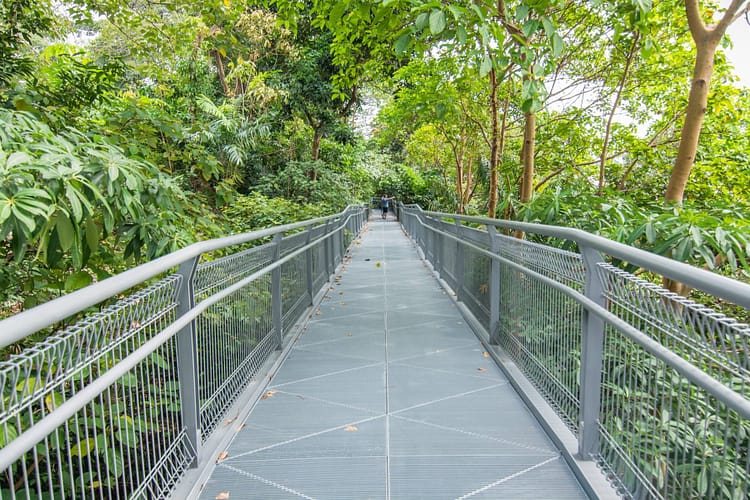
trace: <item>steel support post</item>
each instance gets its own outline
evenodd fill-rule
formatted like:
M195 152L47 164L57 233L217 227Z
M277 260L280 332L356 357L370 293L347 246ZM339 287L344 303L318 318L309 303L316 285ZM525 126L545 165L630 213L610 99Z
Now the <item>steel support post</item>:
M489 344L498 344L499 340L500 310L501 290L500 261L494 258L490 260L489 279L489 295L490 315L488 328ZM489 240L489 248L493 255L498 255L500 250L500 240L497 236L496 226L492 225L487 225L487 229Z
M272 316L273 326L276 337L276 345L277 349L281 349L283 341L283 328L282 319L283 315L282 306L282 302L281 265L271 271L272 312ZM283 233L276 233L273 238L274 246L274 253L273 262L277 262L281 257L281 245L283 238Z
M197 335L195 321L191 321L176 334L177 350L178 375L180 390L182 423L185 429L186 437L191 448L195 453L188 467L193 468L198 467L198 457L200 450L201 440L198 378ZM177 316L181 317L187 313L195 306L194 285L194 277L198 265L199 257L195 257L179 265L178 273L182 278L178 292Z
M314 297L313 282L314 284L313 269L313 248L308 248L305 252L306 278L306 285L309 298L309 304L312 304ZM312 238L312 232L315 226L309 225L306 231L305 245L309 245Z
M465 267L464 258L464 248L461 242L462 240L462 229L463 227L460 220L456 219L455 222L456 236L458 240L456 243L455 270L457 300L461 301L463 296Z
M603 320L595 315L590 313L584 308L582 314L582 343L579 398L580 402L579 428L578 437L578 452L581 459L590 460L599 450L599 434L598 423L600 411L601 384L605 326ZM585 296L605 308L605 289L596 271L599 263L603 262L601 255L595 250L583 247L581 252L585 268L586 281L585 286Z

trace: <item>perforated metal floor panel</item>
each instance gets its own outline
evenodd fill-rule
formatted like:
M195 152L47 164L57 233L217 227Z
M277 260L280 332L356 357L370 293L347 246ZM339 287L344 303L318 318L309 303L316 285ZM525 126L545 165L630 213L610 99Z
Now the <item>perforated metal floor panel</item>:
M454 305L420 259L396 221L371 220L361 240L356 242L322 303L276 375L264 399L259 401L202 491L201 498L260 499L304 498L311 499L558 499L587 498L565 463L501 372L487 356Z

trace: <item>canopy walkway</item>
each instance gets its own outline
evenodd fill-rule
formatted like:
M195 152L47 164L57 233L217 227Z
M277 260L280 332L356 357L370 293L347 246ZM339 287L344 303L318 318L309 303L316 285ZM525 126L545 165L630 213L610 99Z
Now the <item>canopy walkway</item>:
M666 276L750 310L750 286L574 230L427 212L401 205L397 220L367 219L367 209L352 207L338 215L197 244L1 322L3 347L65 320L68 325L0 365L3 398L0 413L0 498L450 499L469 498L743 498L750 484L750 392L749 327L633 276L635 267ZM525 231L525 241L505 233Z

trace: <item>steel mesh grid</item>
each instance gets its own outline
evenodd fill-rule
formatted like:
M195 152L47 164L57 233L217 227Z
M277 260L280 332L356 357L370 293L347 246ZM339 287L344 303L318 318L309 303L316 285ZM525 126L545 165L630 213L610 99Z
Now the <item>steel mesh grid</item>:
M750 395L750 326L664 289L608 264L599 264L598 274L606 286L606 296L609 301L609 309L638 329L701 368L715 378L724 382L745 395Z
M282 257L302 247L306 244L307 234L304 232L299 232L289 235L285 235L281 243L281 250L280 252Z
M274 345L268 338L273 337L270 275L265 275L211 306L196 319L199 393L201 414L201 428L204 439L211 434L227 409L252 379Z
M490 306L489 289L490 271L491 261L489 257L470 248L466 247L464 250L464 272L463 279L464 283L461 292L461 299L466 305L474 316L485 326L489 326L489 310Z
M496 236L500 241L500 248L499 255L509 260L579 291L583 291L585 280L585 270L581 256L575 253L513 237L497 234Z
M301 315L305 308L312 303L312 299L309 295L306 282L306 259L304 254L300 254L283 265L281 269L282 302L283 320L283 328L285 332L292 326Z
M507 354L512 358L572 431L576 432L579 412L579 373L581 350L581 328L582 308L578 303L556 290L537 280L506 265L501 266L499 341Z
M317 244L311 249L312 253L313 275L313 289L317 290L321 288L328 278L328 275L325 262L326 257L325 254L325 247L322 242Z
M196 297L206 298L210 295L228 287L271 263L274 252L273 243L266 244L223 257L217 260L201 263L195 273L194 284Z
M600 437L600 453L598 458L626 489L624 496L632 498L745 498L750 487L750 423L726 408L724 404L612 328L607 328L605 341L599 425Z
M148 482L147 474L157 469L164 456L171 456L173 461L190 462L194 454L170 448L180 432L179 395L173 342L169 342L100 394L49 436L40 436L39 443L0 476L0 498L126 498ZM108 369L174 320L176 291L180 281L179 277L171 276L78 322L4 363L0 369L0 382L3 388L3 421L0 425L2 439L7 442L61 405ZM162 476L179 477L179 470L164 470ZM153 390L161 391L154 398Z

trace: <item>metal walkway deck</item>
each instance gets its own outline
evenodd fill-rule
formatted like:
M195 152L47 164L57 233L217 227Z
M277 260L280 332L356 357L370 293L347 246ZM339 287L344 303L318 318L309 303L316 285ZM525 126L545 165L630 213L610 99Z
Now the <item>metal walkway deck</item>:
M586 498L584 493L563 459L482 347L454 305L421 260L398 224L374 219L350 253L321 304L273 380L264 397L256 405L202 491L200 498L261 499L293 498L356 499Z

